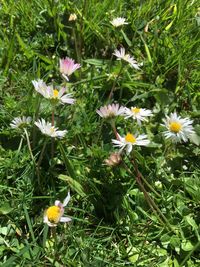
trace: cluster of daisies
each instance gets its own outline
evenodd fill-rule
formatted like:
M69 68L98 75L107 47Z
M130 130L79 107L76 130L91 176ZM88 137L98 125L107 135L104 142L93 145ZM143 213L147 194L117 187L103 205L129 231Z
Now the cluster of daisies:
M67 86L61 86L47 85L43 80L39 79L32 82L36 92L43 96L43 97L49 101L52 107L52 118L51 122L47 122L42 118L34 122L34 123L43 134L52 138L63 138L66 134L68 130L59 130L54 124L54 116L53 114L55 106L59 104L67 104L71 105L75 103L75 100L72 95L68 90ZM175 112L163 119L163 125L166 129L163 133L166 139L170 139L174 142L187 142L194 133L194 129L192 125L193 121L188 118L182 118ZM137 123L139 129L143 122L147 122L149 117L153 116L152 111L144 108L134 107L129 108L121 106L118 104L111 104L106 106L101 107L97 112L102 118L111 119L118 116L122 116L126 119L133 118ZM124 149L128 155L130 153L135 145L140 146L147 146L150 142L145 134L127 132L125 136L122 136L116 131L116 139L112 139L113 146L119 148L119 152L113 154L106 160L108 165L114 165L121 160L121 154ZM64 208L68 203L70 199L70 192L63 202L56 200L54 205L49 207L45 212L44 217L44 222L48 224L50 227L54 227L60 222L68 222L72 220L68 217L64 217ZM61 59L59 69L62 76L66 81L69 81L69 77L78 69L81 67L80 64L74 62L74 60L69 58ZM142 65L137 62L132 55L128 54L122 46L121 48L114 51L113 55L117 57L117 60L121 60L128 64L134 69L139 70ZM13 128L24 128L32 122L32 118L23 116L21 117L14 118L10 125ZM118 17L109 22L115 27L119 27L128 24L125 18ZM70 21L76 20L76 14L71 14L69 20Z
M192 125L193 121L188 118L181 118L176 112L172 113L163 120L163 124L160 124L167 129L163 133L166 139L171 139L171 141L175 143L182 142L187 142L191 137L195 133ZM148 121L148 117L153 115L152 111L144 108L134 107L129 108L121 106L118 104L111 104L106 106L101 107L97 112L101 117L107 119L112 118L118 116L122 116L126 119L131 118L135 120L140 127L143 121ZM116 138L118 139L113 139L112 142L115 147L119 148L119 154L125 149L127 154L131 152L134 145L143 146L147 146L150 142L148 139L146 134L137 134L139 133L133 134L129 132L124 136L120 136L120 134L116 132Z
M43 80L40 79L32 81L32 83L36 92L41 95L49 101L52 107L52 112L54 112L54 109L57 104L68 104L72 105L75 101L71 93L67 93L68 90L66 86L62 87L59 86L55 87L52 85L47 85ZM47 223L51 227L56 226L58 222L68 222L72 220L68 217L63 217L64 209L70 199L70 195L69 192L62 204L60 201L56 200L54 205L50 207L45 211L44 218L44 223ZM48 136L52 138L63 138L66 134L68 130L60 130L55 127L53 118L51 122L47 122L42 118L34 122L34 123L44 135ZM74 72L81 67L80 64L75 63L73 59L66 58L64 59L60 59L60 72L66 81L69 81L69 76ZM10 124L11 128L17 129L18 128L26 128L31 122L33 118L24 116L18 117L13 119L13 120Z
M67 93L68 89L65 85L65 87L59 87L59 86L55 88L53 85L47 85L43 80L40 79L32 81L34 87L37 93L41 94L44 98L48 99L53 107L58 104L74 104L75 100L72 96L72 94L71 93ZM34 122L34 123L44 135L49 136L53 138L63 138L67 132L67 130L59 130L59 129L55 127L54 122L47 122L42 118ZM80 64L75 63L73 59L67 58L63 59L60 59L60 67L59 67L61 75L68 81L69 81L69 76L78 69L80 68ZM27 117L23 116L24 117L20 117L14 118L10 125L13 128L22 128L27 125L31 123L32 120L31 117Z

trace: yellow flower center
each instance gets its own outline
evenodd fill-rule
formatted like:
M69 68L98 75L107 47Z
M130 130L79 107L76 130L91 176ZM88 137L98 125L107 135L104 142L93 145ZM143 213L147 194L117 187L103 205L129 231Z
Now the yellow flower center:
M182 125L178 122L172 122L169 124L169 128L171 132L177 133L182 129Z
M140 112L140 108L135 107L131 109L132 112L136 114Z
M53 127L50 128L50 132L51 134L55 133L55 128Z
M58 98L59 91L55 89L54 91L53 89L53 98Z
M130 133L126 133L128 134L125 136L125 141L131 143L135 144L134 143L136 142L136 138L134 137L135 136Z
M58 223L60 219L61 215L61 211L60 207L56 206L52 206L48 208L46 212L46 214L48 218L48 220L52 223Z

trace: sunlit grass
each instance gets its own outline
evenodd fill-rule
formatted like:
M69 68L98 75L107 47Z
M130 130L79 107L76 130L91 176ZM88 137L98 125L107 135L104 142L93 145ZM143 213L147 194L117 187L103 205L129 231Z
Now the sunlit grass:
M199 33L200 17L198 1L109 1L86 1L11 0L0 2L0 59L1 64L0 77L0 123L0 190L1 196L0 250L2 266L92 266L159 266L199 266L200 237L199 232L199 146L200 140L199 111ZM55 223L58 227L50 227L43 222L45 209L53 206L57 214L50 214L48 220L57 219L48 223ZM62 205L55 200L64 200L70 190L71 198L63 214ZM45 81L45 87L53 85L48 93L38 86L38 79ZM76 64L74 71L60 60L67 57L75 60L64 63ZM173 117L175 111L180 118L167 124L166 115ZM62 224L60 218L66 215L73 221ZM172 137L184 130L184 134L174 142ZM164 131L168 132L169 140L165 139ZM24 120L30 116L33 120ZM120 105L107 106L112 103ZM118 154L120 148L123 154ZM32 80L36 81L33 87Z

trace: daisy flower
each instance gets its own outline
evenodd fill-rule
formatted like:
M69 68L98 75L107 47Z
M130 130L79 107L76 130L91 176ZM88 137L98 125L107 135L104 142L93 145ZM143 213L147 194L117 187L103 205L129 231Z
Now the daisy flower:
M50 99L54 101L57 101L63 104L74 104L75 101L76 100L71 97L72 94L71 93L65 94L65 93L67 89L64 87L58 90L53 88L53 85L47 86L43 80L34 80L32 82L36 91L45 97L45 98Z
M63 76L67 81L69 80L68 76L69 76L74 72L81 67L81 65L74 62L74 60L70 58L66 57L65 59L60 59L60 71Z
M118 140L114 139L112 139L112 142L114 146L120 148L119 153L123 152L121 151L125 149L126 149L126 153L128 154L132 151L132 147L135 145L142 146L146 146L151 142L147 139L147 135L143 134L141 135L137 135L137 136L130 133L127 133L126 136L122 137L118 134L117 133Z
M122 17L118 17L116 18L115 18L111 21L110 22L114 27L118 27L129 23L126 22L126 19Z
M71 218L67 217L63 217L64 212L64 208L68 203L70 199L70 194L68 191L68 194L66 198L64 200L62 204L59 200L56 200L54 206L51 206L45 211L43 220L44 222L45 223L49 225L47 226L53 227L58 226L56 225L60 222L70 222L71 220Z
M36 121L35 124L40 130L43 134L54 138L63 138L67 132L67 130L60 131L59 129L54 126L52 126L52 124L48 122L47 122L43 119Z
M165 132L163 133L166 139L170 139L175 143L182 142L180 141L187 142L190 137L195 133L194 129L192 125L193 121L188 118L182 118L175 112L173 113L171 113L170 116L167 116L166 114L166 119L163 119L164 124L161 124L167 128L167 131L163 131Z
M122 59L130 64L133 68L137 69L141 69L139 67L139 65L135 59L128 54L125 54L125 50L124 48L120 48L120 50L118 50L116 49L113 54L114 55L117 57L117 60L121 60Z
M99 114L102 118L108 118L118 116L124 114L125 108L121 106L121 108L118 103L117 104L113 104L101 107L99 108L101 109L95 111Z
M24 117L18 117L14 118L10 124L11 128L15 129L18 128L22 128L28 125L28 123L29 125L32 119L31 117L27 117L23 116Z
M124 113L125 119L132 117L133 119L137 120L137 122L140 126L142 121L147 121L147 117L153 115L151 111L151 110L146 109L142 108L135 107L131 107L129 110L129 108L125 108L125 112Z

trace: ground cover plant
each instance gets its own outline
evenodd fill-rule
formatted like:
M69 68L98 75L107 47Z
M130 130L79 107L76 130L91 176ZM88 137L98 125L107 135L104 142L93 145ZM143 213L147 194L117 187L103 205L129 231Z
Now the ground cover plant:
M200 126L199 121L199 81L199 40L200 12L198 1L193 0L163 1L112 0L96 1L38 0L26 1L2 0L0 4L0 65L0 106L0 190L1 194L0 217L0 254L2 266L89 266L155 266L159 267L200 266L199 204L200 200L199 163Z

